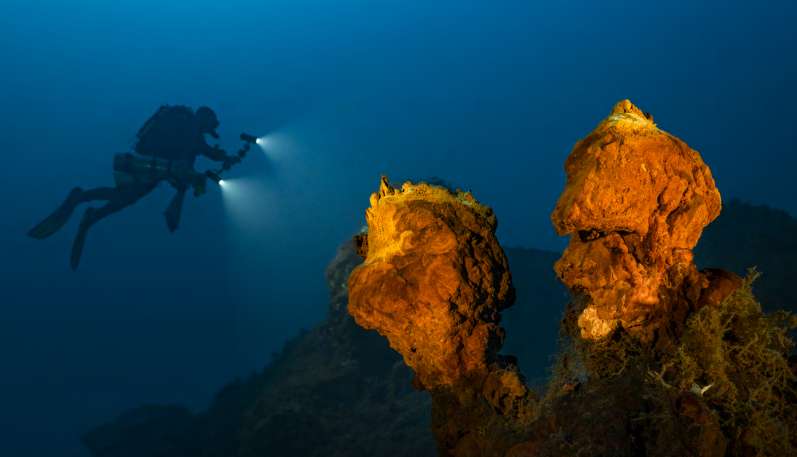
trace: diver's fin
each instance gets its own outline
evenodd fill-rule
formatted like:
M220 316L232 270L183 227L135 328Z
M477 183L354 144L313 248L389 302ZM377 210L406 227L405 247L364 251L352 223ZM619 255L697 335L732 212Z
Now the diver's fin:
M37 239L43 239L52 235L65 225L71 216L76 206L80 203L80 199L83 192L82 188L76 187L69 194L65 201L50 215L34 227L28 233L29 236Z
M70 259L70 264L73 271L77 269L79 265L88 230L95 221L94 214L96 210L90 207L86 209L86 210L81 221L78 231L73 243Z
M178 189L177 192L172 199L167 209L164 214L169 231L173 232L178 228L181 216L181 211L186 191L183 189Z

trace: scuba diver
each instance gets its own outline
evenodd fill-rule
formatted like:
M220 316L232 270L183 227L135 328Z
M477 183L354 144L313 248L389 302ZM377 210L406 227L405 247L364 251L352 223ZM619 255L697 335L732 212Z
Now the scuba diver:
M195 196L203 195L207 176L220 183L219 174L241 160L251 144L256 143L256 137L242 133L241 137L246 143L237 155L229 155L217 145L209 146L205 139L205 134L218 139L217 128L220 122L212 109L202 106L194 112L190 107L165 105L160 107L138 131L133 153L115 154L114 159L114 175L115 187L102 187L86 190L79 187L72 189L65 201L50 215L28 232L29 236L38 239L47 238L63 227L79 204L94 201L105 201L104 206L87 208L80 223L71 251L70 263L73 270L77 269L88 230L100 220L133 204L156 188L161 181L168 181L177 191L164 214L168 229L172 232L178 228L185 193L189 187L193 187ZM194 163L199 154L224 165L216 172L197 173L194 169Z

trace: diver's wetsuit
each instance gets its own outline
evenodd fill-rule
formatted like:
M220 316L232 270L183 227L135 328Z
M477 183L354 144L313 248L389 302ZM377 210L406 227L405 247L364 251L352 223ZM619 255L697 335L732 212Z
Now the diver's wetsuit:
M94 201L106 201L105 205L98 208L90 207L85 211L72 247L70 263L73 270L78 267L86 236L90 227L100 220L133 204L149 193L163 180L167 180L178 190L165 213L168 229L173 232L179 224L180 211L188 184L170 172L163 174L155 174L146 169L132 169L121 171L116 168L115 157L115 187L102 187L84 191L80 188L73 189L65 201L49 216L28 232L29 236L39 239L47 238L63 227L79 204ZM166 164L169 170L176 166L183 170L193 170L193 165L198 155L203 155L215 161L225 161L230 159L221 148L208 146L203 135L208 134L216 137L215 128L219 125L214 115L208 108L200 108L197 113L204 109L212 113L212 120L208 122L198 118L190 108L179 106L161 108L145 125L139 133L139 140L135 148L137 154L124 154L122 158L146 164ZM169 110L172 116L156 117L164 110ZM147 129L147 135L141 135Z

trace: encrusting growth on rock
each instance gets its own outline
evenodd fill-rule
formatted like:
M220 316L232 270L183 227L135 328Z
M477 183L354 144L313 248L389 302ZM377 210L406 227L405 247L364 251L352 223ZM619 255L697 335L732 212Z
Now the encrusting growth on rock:
M697 270L691 253L706 226L720 214L721 200L710 171L698 153L677 138L657 128L651 117L625 99L585 138L576 144L566 162L567 184L550 218L559 234L571 236L569 245L553 269L573 294L562 319L563 345L545 394L539 397L527 387L513 357L498 354L504 338L499 313L513 303L514 295L508 263L495 235L497 223L492 210L476 201L471 194L423 183L393 188L384 177L366 212L368 231L358 236L357 245L365 260L349 277L349 311L358 325L381 333L414 371L416 387L429 391L432 398L432 426L441 456L474 457L609 456L703 457L793 455L797 444L797 378L787 356L794 345L787 334L797 323L785 313L766 317L752 295L749 281L720 269Z
M375 328L388 339L392 347L403 355L408 365L414 369L420 382L425 386L450 385L469 373L484 371L489 363L493 362L502 337L498 322L498 312L511 303L513 291L506 258L494 235L496 220L490 209L481 205L467 193L454 195L444 188L423 184L405 184L402 189L393 189L383 177L379 192L371 195L371 207L365 212L369 228L365 261L350 277L350 312L359 324L367 328Z
M393 189L384 177L378 193L371 194L371 206L366 212L368 227L368 248L364 263L351 274L349 310L359 325L377 329L404 358L424 386L450 385L469 373L483 371L495 358L502 337L498 322L498 312L511 303L513 291L506 258L494 235L496 220L490 209L478 203L469 193L454 194L443 188L424 184L404 184L403 189Z
M485 443L482 435L487 432L500 436L512 433L500 419L487 428L483 420L491 415L500 418L506 415L517 419L520 406L532 401L530 394L514 365L497 354L503 340L503 331L499 325L499 312L513 303L514 293L506 257L495 236L497 221L491 209L479 203L467 192L454 193L441 186L406 183L399 189L391 187L386 178L382 178L379 191L371 195L371 207L365 212L368 225L366 261L352 272L349 281L349 311L359 325L382 334L415 372L417 386L430 391L433 398L433 424L442 452L458 455L453 449L465 449ZM498 452L502 445L495 440L490 445L491 452Z
M644 339L652 339L675 319L681 323L689 311L699 302L702 291L710 284L694 267L692 252L704 227L720 214L721 200L710 171L698 154L679 139L657 128L651 118L625 99L616 105L609 116L587 137L576 144L566 162L567 184L551 216L558 235L571 235L570 243L555 268L561 280L574 291L586 294L590 298L584 309L577 310L576 321L581 337L594 340L604 337L619 326Z

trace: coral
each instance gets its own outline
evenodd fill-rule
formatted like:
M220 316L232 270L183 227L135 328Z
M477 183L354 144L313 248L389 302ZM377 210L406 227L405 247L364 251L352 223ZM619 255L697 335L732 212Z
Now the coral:
M617 104L610 115L588 137L576 144L566 164L568 182L551 217L559 233L572 235L569 246L554 268L575 297L567 307L563 324L568 340L544 400L551 420L581 410L578 426L591 432L578 434L569 423L560 429L572 435L567 444L585 455L696 455L700 456L745 455L791 455L795 451L792 437L797 426L797 415L793 411L795 378L787 360L791 345L787 314L764 315L750 291L751 278L744 282L736 275L719 269L697 270L691 255L704 227L719 214L720 199L709 170L697 154L678 139L657 129L650 118L626 100ZM562 452L557 440L534 442L537 456ZM602 407L613 413L597 422L587 420ZM636 442L638 447L612 448L617 442ZM571 406L573 398L581 399L577 408Z
M408 366L414 369L420 383L428 388L453 384L471 373L483 373L494 360L503 336L498 321L499 311L511 304L513 293L507 260L494 235L496 220L490 209L480 204L467 193L453 194L445 188L426 184L405 184L402 189L393 189L383 177L379 192L371 195L371 206L365 214L369 225L365 262L355 269L349 279L349 311L360 326L379 331L404 358Z
M601 395L610 398L612 390L632 379L635 389L626 389L624 400L605 406L615 412L614 422L627 423L628 438L640 443L645 455L681 455L688 452L701 456L742 455L786 455L794 453L792 437L797 424L794 408L794 375L787 361L791 343L784 313L766 317L750 292L751 278L744 282L735 274L716 269L697 270L691 255L704 227L719 215L720 197L709 170L698 154L680 140L658 129L649 117L626 100L617 104L608 118L574 148L566 164L568 181L551 218L560 235L571 234L570 244L554 268L575 295L565 313L564 328L570 342L562 357L546 396L555 418L566 405L575 379L588 391L609 389ZM590 455L604 454L610 448L590 443L579 448ZM586 399L580 409L590 411L597 405ZM610 451L624 456L639 450Z
M416 375L416 385L432 393L433 409L433 428L442 455L500 455L515 441L519 424L532 419L534 399L511 359L497 355L503 340L503 331L499 325L500 311L513 304L514 293L506 257L495 236L497 221L491 209L478 203L470 193L453 192L442 186L406 183L399 189L394 188L382 177L379 192L371 195L371 205L365 213L368 225L367 252L364 262L353 271L349 279L349 311L359 325L376 330L388 339L390 346L400 353Z
M676 350L661 357L661 366L656 376L666 387L682 391L689 390L699 394L710 408L720 416L723 430L734 448L741 453L746 449L754 449L757 455L776 456L797 454L797 407L797 377L789 364L788 355L795 345L788 335L788 331L797 328L797 317L782 311L766 315L752 293L751 287L758 274L753 270L741 286L717 306L704 307L689 318L685 332Z
M368 232L357 239L366 260L349 277L349 310L358 324L381 333L416 374L416 386L432 393L432 425L441 456L663 456L785 455L795 451L794 372L788 361L790 322L785 315L764 316L740 276L718 269L697 270L691 254L704 228L719 215L721 200L709 170L698 154L679 139L658 129L650 117L625 99L589 136L576 144L566 164L567 184L551 217L559 234L571 235L569 245L555 266L556 273L573 294L562 319L563 348L544 396L538 399L526 386L513 358L497 355L503 339L499 313L510 305L513 295L506 259L495 237L496 220L491 210L466 194L431 185L406 183L396 190L384 178L366 213Z
M690 306L709 285L692 264L692 251L702 231L720 212L720 197L708 168L697 153L677 138L657 128L651 118L625 99L618 103L607 118L587 137L576 144L566 162L567 183L551 216L553 224L560 235L571 235L570 243L555 267L559 277L570 288L587 295L590 299L575 317L582 337L592 339L604 337L619 325L649 341L661 327L669 325L674 319L683 320Z
M704 307L690 315L678 344L665 350L644 343L621 329L614 330L609 337L597 341L572 338L559 358L544 401L547 408L548 421L556 423L557 417L578 415L578 421L562 423L550 430L568 437L569 446L585 455L604 455L617 440L636 441L640 448L610 451L615 455L679 456L684 455L712 456L737 455L775 456L793 455L797 449L797 408L797 379L787 356L794 345L786 333L797 326L797 318L785 312L764 314L751 292L751 284L757 275L751 274L742 285L718 303ZM550 455L562 451L562 442L555 440L533 442L536 453L519 455ZM626 424L626 435L615 433L612 439L603 439L619 424ZM588 421L602 408L612 411L611 417ZM580 433L577 427L593 430L608 427L609 431Z

